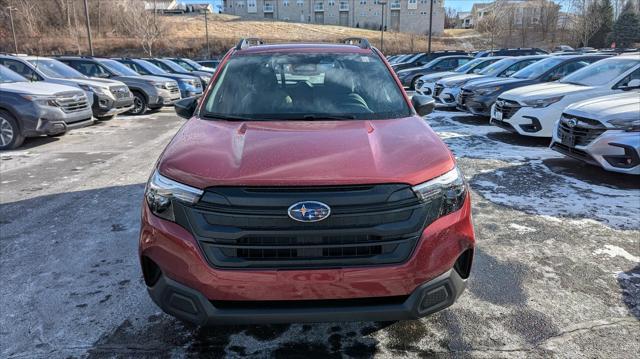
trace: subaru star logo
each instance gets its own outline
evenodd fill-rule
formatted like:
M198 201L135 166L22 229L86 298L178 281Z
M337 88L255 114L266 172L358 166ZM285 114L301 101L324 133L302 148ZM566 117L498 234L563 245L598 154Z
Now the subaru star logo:
M574 118L570 118L572 119L568 119L566 123L567 123L568 126L572 128L576 126L577 126L578 122L579 121Z
M74 95L72 98L72 100L76 102L80 100L80 96L78 95Z
M496 101L496 106L501 107L505 106L504 105L504 101Z
M316 222L321 221L325 219L330 215L331 211L329 206L321 202L313 201L301 201L303 202L298 202L289 207L288 212L289 217L296 221L305 222Z

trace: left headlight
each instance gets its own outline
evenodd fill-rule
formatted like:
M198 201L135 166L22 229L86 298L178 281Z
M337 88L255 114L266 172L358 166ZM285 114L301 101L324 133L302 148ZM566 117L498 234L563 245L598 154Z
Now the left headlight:
M609 121L609 124L613 125L616 129L623 130L629 132L640 132L640 119L630 119L622 120L624 119L620 119L618 120L613 120Z
M163 176L156 169L147 183L145 190L145 199L152 213L166 220L175 221L173 206L173 201L179 201L186 204L193 204L197 202L203 194L202 190L180 183Z
M487 95L492 94L500 90L502 88L499 86L493 86L495 87L481 88L473 91L479 95Z
M543 99L527 100L522 103L526 105L527 106L528 106L536 108L543 108L560 101L562 100L564 96L555 96L557 97L552 97Z
M429 203L440 208L437 217L440 217L456 211L460 209L464 203L467 193L467 185L464 176L457 166L453 170L431 180L412 187L413 191L422 202Z

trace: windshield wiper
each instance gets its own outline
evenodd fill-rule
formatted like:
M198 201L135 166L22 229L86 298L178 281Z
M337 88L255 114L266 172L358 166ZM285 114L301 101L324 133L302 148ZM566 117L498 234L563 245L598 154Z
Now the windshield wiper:
M200 118L215 120L219 120L240 121L259 121L259 119L257 119L246 117L230 115L221 114L217 113L203 113Z
M352 120L356 119L356 115L305 115L299 118L284 118L287 120Z

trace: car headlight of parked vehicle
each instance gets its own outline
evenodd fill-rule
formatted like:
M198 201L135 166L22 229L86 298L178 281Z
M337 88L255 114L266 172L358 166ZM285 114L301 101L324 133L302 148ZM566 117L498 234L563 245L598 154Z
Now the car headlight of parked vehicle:
M158 88L159 89L168 89L169 87L170 82L157 82L153 83L154 87Z
M85 91L97 93L95 94L103 94L106 92L100 87L83 84L78 84L79 87Z
M175 221L173 206L173 201L179 201L188 204L192 204L197 203L203 193L203 191L172 180L163 176L156 170L155 170L148 182L145 189L145 198L150 210L157 216L170 221Z
M524 104L531 107L538 108L543 108L560 101L562 100L564 96L555 96L557 97L552 97L543 99L527 100L523 101L523 105Z
M59 105L56 100L57 99L53 96L41 95L22 95L20 96L26 99L26 100L31 101L40 105L47 106L59 107Z
M466 197L467 191L467 187L464 176L457 166L454 169L438 177L413 187L412 188L415 193L422 202L437 204L433 201L440 201L438 218L440 217L459 210L462 206Z
M502 88L499 86L493 86L495 87L482 88L476 89L475 92L476 94L481 95L489 95L494 93L500 90Z
M622 119L618 120L610 120L609 123L619 130L623 130L629 132L640 132L640 119L627 119L625 120Z

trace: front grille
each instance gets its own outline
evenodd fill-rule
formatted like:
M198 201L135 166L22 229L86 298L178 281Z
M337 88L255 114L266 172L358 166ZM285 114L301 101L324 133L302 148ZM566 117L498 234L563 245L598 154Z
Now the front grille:
M522 107L515 101L505 100L499 98L496 102L496 110L503 113L503 119L509 119Z
M439 84L436 84L434 87L434 96L437 97L440 95L444 88L444 86Z
M116 86L108 88L113 95L117 99L127 98L131 96L130 95L129 90L127 86Z
M557 134L561 142L565 145L570 147L579 146L586 146L607 130L605 126L598 121L586 118L563 114L559 122L557 130Z
M58 105L64 112L69 113L77 112L85 110L89 108L88 100L85 94L75 93L66 93L64 94L60 94L56 96L56 102Z
M365 186L262 188L236 187L221 187L207 190L197 205L187 206L175 203L176 221L191 231L198 241L209 263L214 267L237 268L278 268L289 267L320 268L378 264L398 263L408 259L425 226L437 218L440 203L425 204L419 201L409 186L400 184ZM322 222L299 222L289 218L287 211L292 204L306 200L323 202L331 207L331 215Z
M202 82L200 81L196 81L194 85L195 85L195 88L202 88Z
M166 89L172 94L175 94L180 92L179 88L178 88L177 84L171 83L166 85Z
M470 90L462 88L460 93L459 95L459 99L458 103L461 105L465 105L469 97L473 95L473 92Z
M576 148L570 147L560 143L554 142L551 147L554 150L563 154L586 162L592 164L598 165L598 163L591 155L584 151Z

